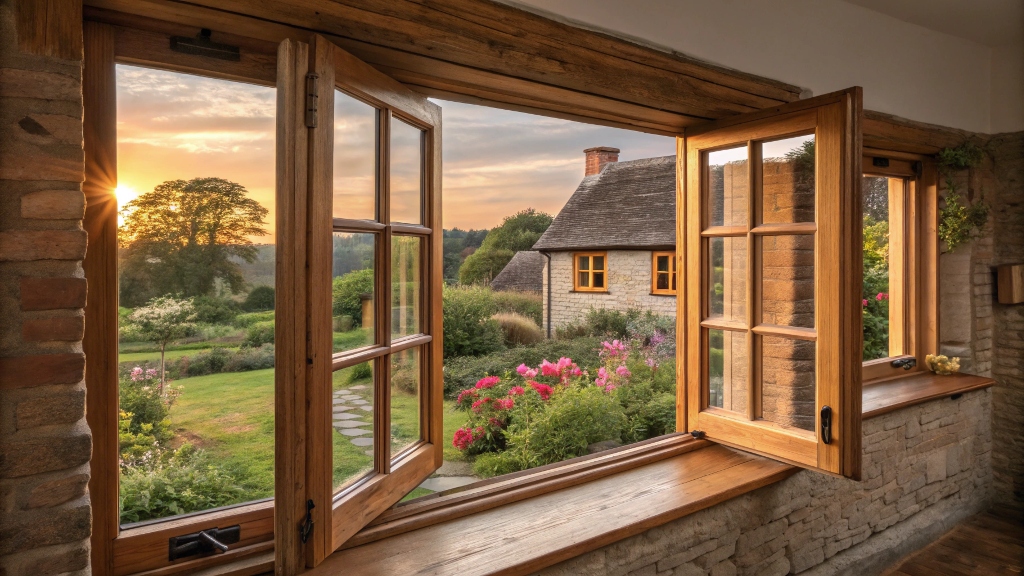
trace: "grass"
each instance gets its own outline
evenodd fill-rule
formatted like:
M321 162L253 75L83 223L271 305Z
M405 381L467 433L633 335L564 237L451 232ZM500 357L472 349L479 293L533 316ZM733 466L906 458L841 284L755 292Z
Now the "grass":
M119 363L130 362L140 362L153 361L158 362L160 357L159 351L145 351L141 352L128 352L119 354ZM206 348L196 348L173 350L168 350L165 354L165 361L174 360L186 356L191 356L210 349L214 347L209 346ZM233 352L239 349L236 347L227 347L226 349Z

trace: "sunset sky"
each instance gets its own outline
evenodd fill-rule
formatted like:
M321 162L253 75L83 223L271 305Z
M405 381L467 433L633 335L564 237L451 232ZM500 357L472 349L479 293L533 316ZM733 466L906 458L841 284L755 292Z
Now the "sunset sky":
M217 176L239 183L270 211L268 222L272 230L275 159L275 89L118 64L118 197L121 204L167 180ZM465 104L438 100L443 112L443 216L445 228L490 228L500 223L503 217L529 207L556 215L575 189L584 173L583 149L595 146L613 146L621 149L620 161L673 154L675 143L671 138ZM372 151L372 110L360 103L339 98L336 113L335 189L338 207L351 207L355 217L364 217L370 206L358 198L372 188ZM253 240L259 243L273 242L272 236Z

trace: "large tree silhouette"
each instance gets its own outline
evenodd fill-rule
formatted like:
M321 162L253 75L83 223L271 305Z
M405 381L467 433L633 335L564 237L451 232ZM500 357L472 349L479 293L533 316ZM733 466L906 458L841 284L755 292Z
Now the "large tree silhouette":
M244 289L244 279L239 265L231 260L233 256L252 263L258 252L249 237L269 234L264 227L268 210L250 197L243 186L220 178L196 178L191 180L176 180L164 182L126 205L121 211L125 221L119 232L122 256L120 287L121 300L124 306L136 306L154 297L170 294L192 297L211 294L219 278L236 294Z

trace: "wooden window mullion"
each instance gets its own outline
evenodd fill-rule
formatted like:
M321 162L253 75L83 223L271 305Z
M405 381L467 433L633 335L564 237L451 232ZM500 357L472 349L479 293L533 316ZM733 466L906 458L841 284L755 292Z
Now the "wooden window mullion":
M377 359L374 386L375 401L374 420L374 435L377 440L374 451L375 468L379 473L386 474L390 473L390 403L389 385L391 377L391 367L392 299L393 227L390 221L390 135L392 116L390 109L384 108L379 111L378 137L379 180L378 212L380 221L385 226L381 236L381 263L376 276L378 299L378 318L377 327L382 345L388 349L387 353Z

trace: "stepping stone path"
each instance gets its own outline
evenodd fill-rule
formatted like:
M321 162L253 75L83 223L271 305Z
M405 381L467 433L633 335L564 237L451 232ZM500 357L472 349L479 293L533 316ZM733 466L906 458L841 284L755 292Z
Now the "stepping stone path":
M373 447L372 428L372 388L364 385L357 385L333 392L332 425L341 434L341 438L359 447ZM365 454L372 456L374 451L368 450Z

